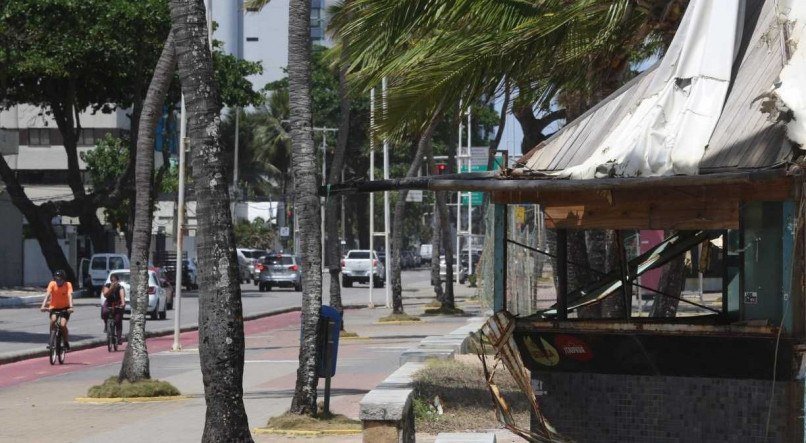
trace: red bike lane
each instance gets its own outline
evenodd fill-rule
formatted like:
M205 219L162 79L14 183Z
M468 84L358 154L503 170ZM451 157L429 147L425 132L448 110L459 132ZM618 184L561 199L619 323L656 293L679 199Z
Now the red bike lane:
M68 352L64 364L51 365L47 356L0 365L0 388L13 386L47 377L74 372L87 368L122 362L125 349L125 345L116 352L109 353L105 344L103 346ZM282 314L268 316L244 322L245 337L300 324L300 313L296 311ZM167 335L147 339L147 351L151 354L171 350L173 343L173 335ZM194 347L198 345L198 331L190 331L180 334L180 341L184 348Z

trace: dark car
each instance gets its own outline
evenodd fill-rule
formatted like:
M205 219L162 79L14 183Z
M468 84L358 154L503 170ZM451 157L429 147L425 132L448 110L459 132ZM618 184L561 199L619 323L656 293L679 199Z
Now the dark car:
M258 286L260 291L269 291L274 287L290 287L297 291L302 291L300 260L296 256L288 254L277 254L275 255L267 255L261 259L258 268L260 269Z

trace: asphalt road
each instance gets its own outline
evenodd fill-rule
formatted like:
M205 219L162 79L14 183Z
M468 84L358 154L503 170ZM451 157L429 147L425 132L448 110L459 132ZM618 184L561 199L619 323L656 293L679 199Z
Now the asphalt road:
M47 317L45 313L40 312L37 306L0 309L0 354L35 349L44 348L48 340ZM244 315L248 315L276 309L299 307L301 303L301 292L296 292L290 289L274 289L270 292L259 292L253 283L241 285ZM97 297L74 299L75 311L72 315L69 323L70 339L73 343L84 339L104 338L103 323L100 317L100 306ZM181 327L197 324L198 314L198 295L196 291L183 291L181 310ZM342 288L342 298L345 305L367 305L369 301L369 291L367 285L356 285L352 288ZM402 272L404 298L408 289L422 288L428 286L429 272L425 270L411 270ZM146 329L150 331L172 327L174 323L175 309L167 312L167 320L147 320ZM383 306L385 302L385 288L381 289L376 288L372 290L372 302L377 306ZM329 278L327 274L323 278L324 294L328 293ZM128 331L127 316L124 320L124 334ZM324 303L328 302L329 297L325 296Z

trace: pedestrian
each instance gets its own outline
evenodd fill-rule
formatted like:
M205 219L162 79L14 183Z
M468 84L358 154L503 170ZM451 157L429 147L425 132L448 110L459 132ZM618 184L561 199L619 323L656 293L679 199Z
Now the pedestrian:
M105 285L101 292L106 299L102 305L101 316L104 323L104 333L107 333L107 320L111 314L115 321L116 336L118 345L122 343L123 314L125 306L125 290L119 281L119 276L114 273L109 276L110 282Z
M61 328L64 345L64 350L69 350L68 331L67 325L70 315L73 311L72 286L70 282L65 280L65 272L62 270L57 270L54 274L54 280L49 283L47 287L47 295L43 301L40 309L43 311L50 311L50 328L53 329L56 321L56 311L62 311L63 313L59 327Z

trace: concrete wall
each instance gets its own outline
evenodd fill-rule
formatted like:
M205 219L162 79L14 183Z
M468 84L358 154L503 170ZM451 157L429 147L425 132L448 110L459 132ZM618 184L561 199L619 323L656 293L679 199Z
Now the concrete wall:
M0 256L0 286L18 286L22 284L23 280L22 246L23 242L23 235L22 231L23 223L23 216L9 200L7 194L3 193L0 196L0 225L3 229L3 233L0 237L0 251L4 251Z
M541 407L549 421L559 432L579 442L764 442L767 414L771 398L772 381L707 378L636 376L571 373L540 373L533 377L533 384ZM772 413L767 441L775 442L803 441L803 382L777 382L775 388Z

